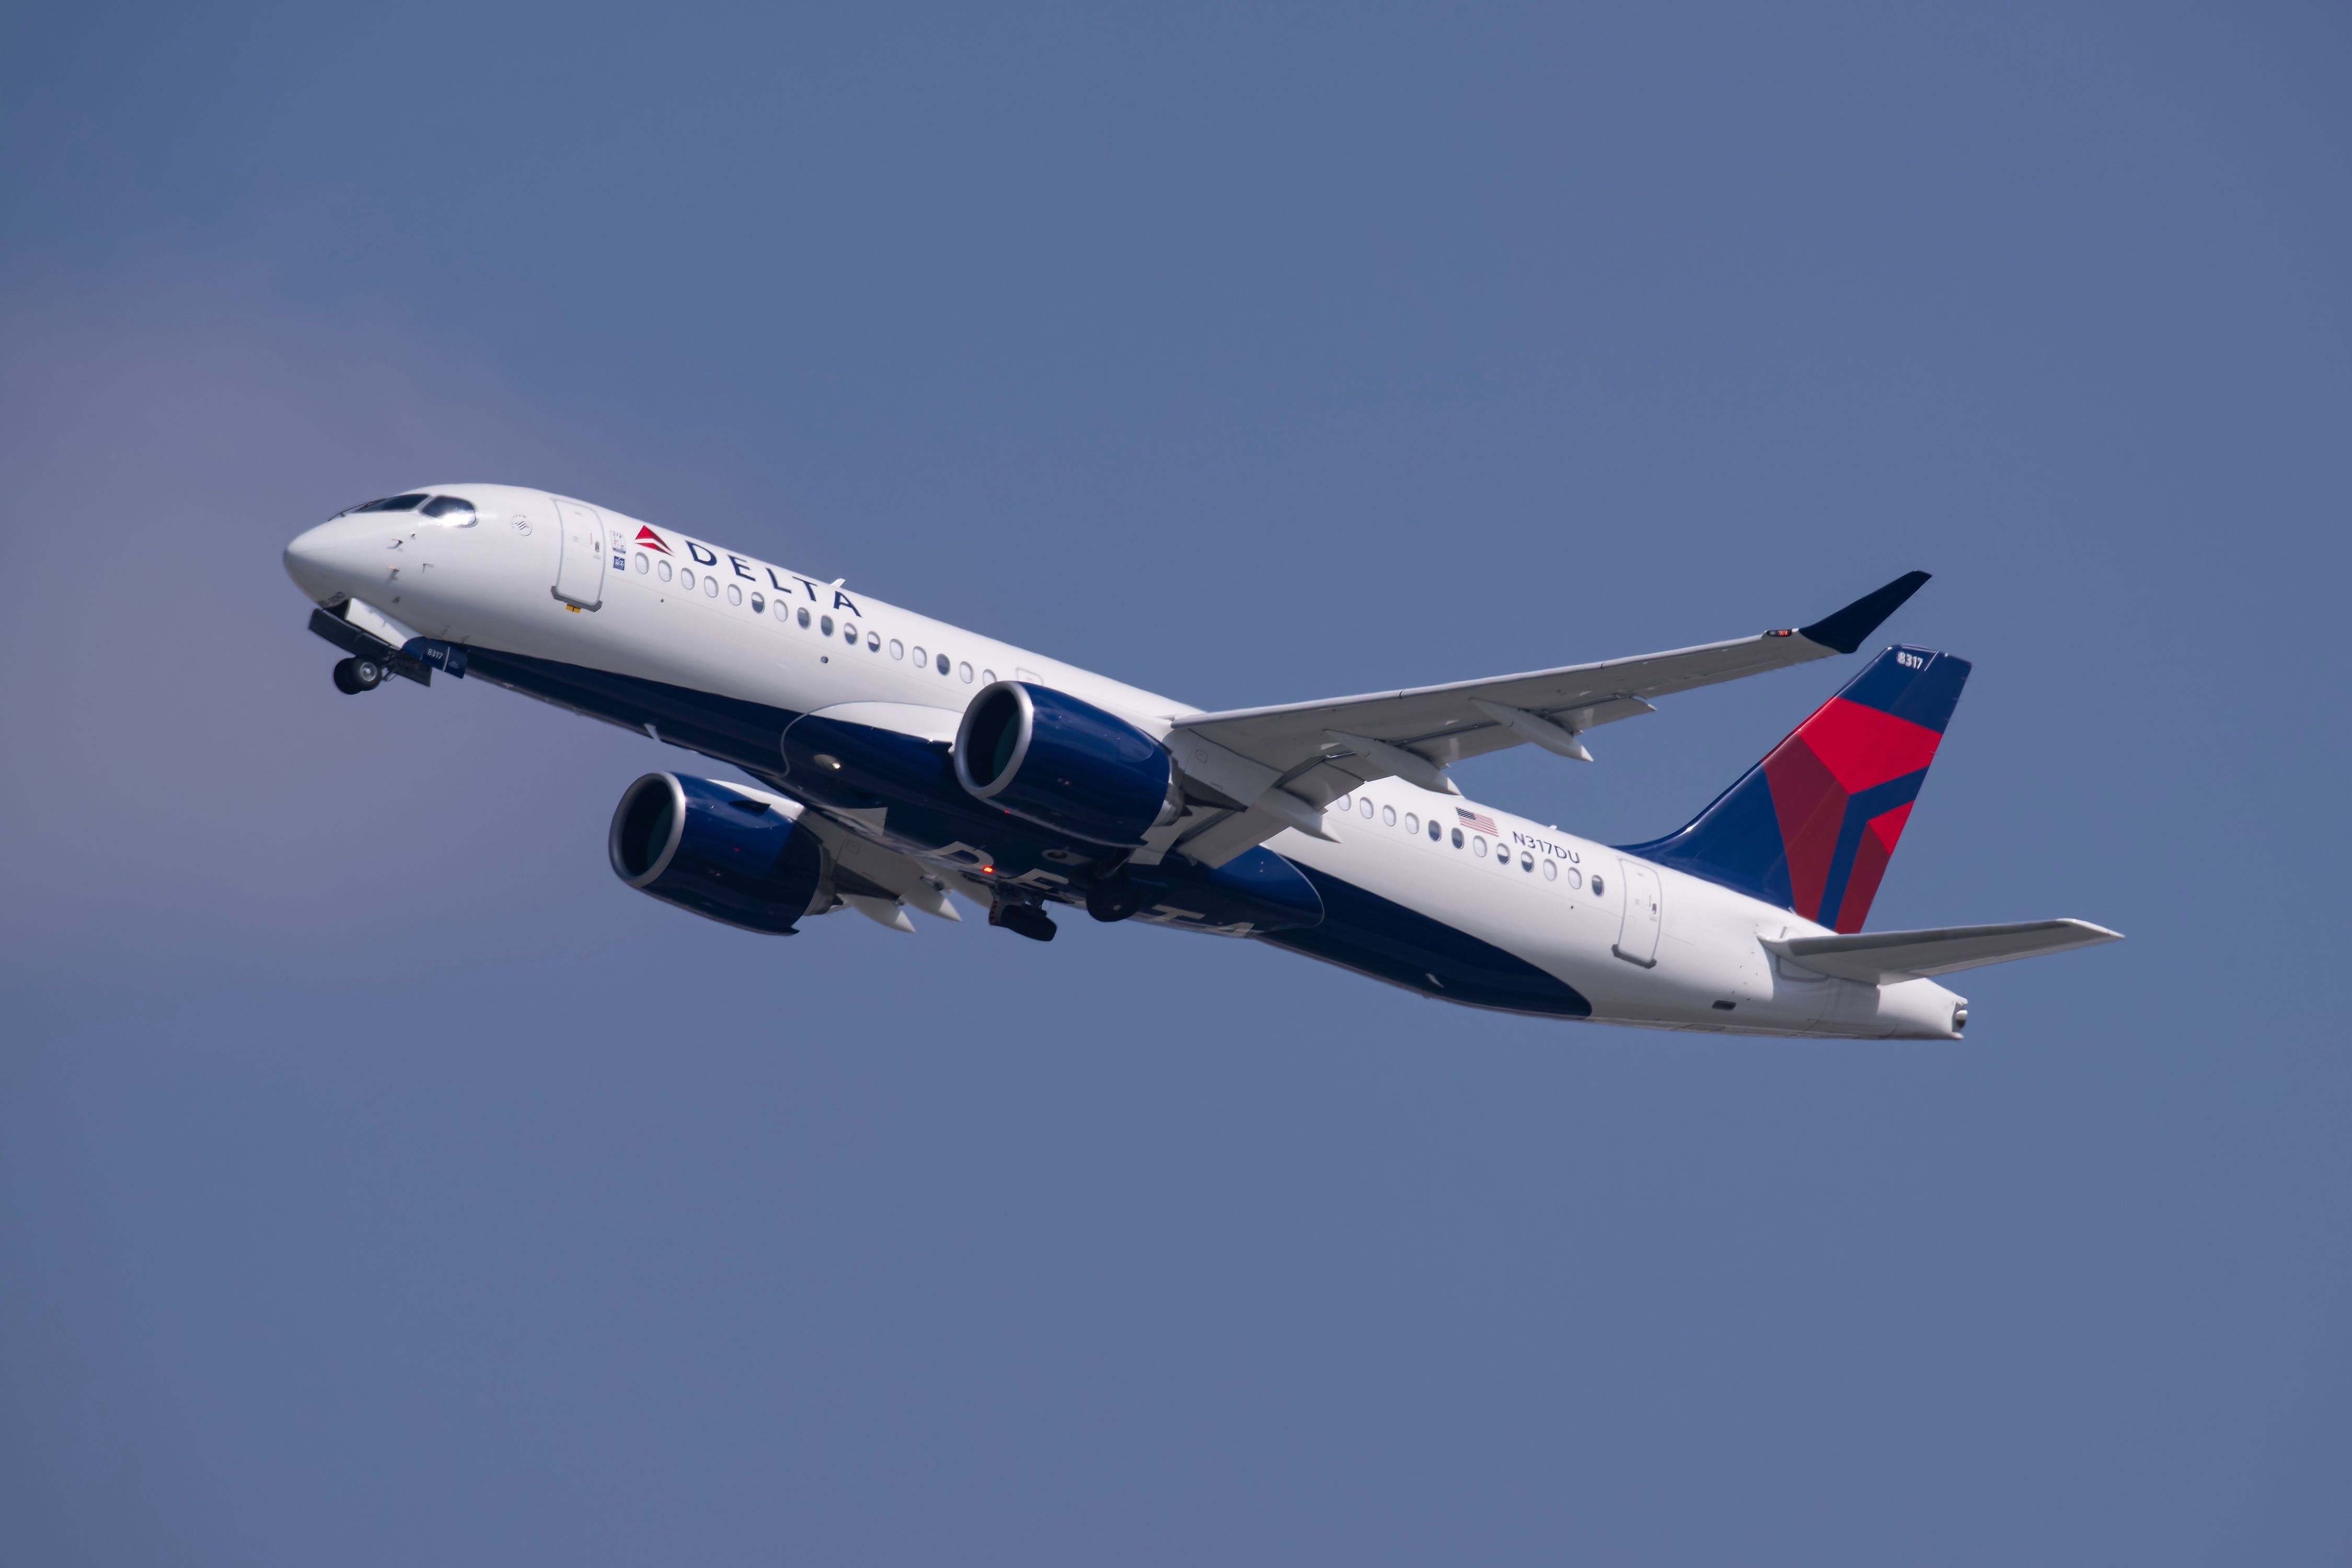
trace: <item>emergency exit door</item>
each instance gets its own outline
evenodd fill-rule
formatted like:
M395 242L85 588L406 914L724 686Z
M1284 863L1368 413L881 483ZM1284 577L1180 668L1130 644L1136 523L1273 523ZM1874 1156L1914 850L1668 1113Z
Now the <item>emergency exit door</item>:
M553 595L562 601L590 610L599 608L605 565L605 529L600 514L595 509L572 501L554 498L562 549Z
M1612 950L1617 956L1644 967L1654 967L1662 918L1660 881L1654 869L1646 864L1621 858L1619 865L1623 894L1623 905L1620 936Z

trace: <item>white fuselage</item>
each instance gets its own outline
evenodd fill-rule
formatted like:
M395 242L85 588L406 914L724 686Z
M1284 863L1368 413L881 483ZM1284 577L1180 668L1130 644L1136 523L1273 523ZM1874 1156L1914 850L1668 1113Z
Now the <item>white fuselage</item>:
M348 514L303 534L286 552L289 574L318 603L352 602L355 625L372 612L412 634L804 714L870 702L935 710L949 732L973 694L1001 675L1066 691L1162 738L1189 706L661 526L656 535L669 550L639 543L639 521L522 488L461 484L439 488L478 509L471 526L446 527L412 512ZM1510 953L1564 983L1591 1002L1593 1020L1660 1027L1779 1035L1953 1038L1958 995L1927 979L1874 986L1815 975L1776 960L1760 939L1820 934L1823 928L1755 899L1514 815L1388 778L1330 805L1325 820L1337 843L1286 830L1266 846L1284 858ZM566 560L565 528L601 527L594 574L586 575L577 539ZM1444 989L1390 974L1434 996Z

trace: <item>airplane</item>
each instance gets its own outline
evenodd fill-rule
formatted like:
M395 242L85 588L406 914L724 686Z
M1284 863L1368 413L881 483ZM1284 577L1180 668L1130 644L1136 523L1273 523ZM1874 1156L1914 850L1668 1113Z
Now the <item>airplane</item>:
M394 678L481 679L731 766L755 785L670 770L647 773L622 792L606 837L612 868L630 889L752 932L791 934L802 920L847 909L908 933L910 910L961 921L950 894L985 909L990 926L1050 942L1057 910L1257 941L1443 1002L1541 1017L1740 1035L1950 1040L1963 1037L1969 1004L1935 977L1995 963L2121 940L2117 932L2072 918L1869 933L1864 921L1971 668L1949 652L1889 646L1687 824L1653 841L1612 847L1464 796L1453 764L1522 743L1589 763L1588 734L1685 690L1857 651L1929 576L1914 571L1808 625L1665 652L1399 690L1212 713L608 508L530 488L447 483L352 507L291 541L283 563L314 607L309 628L342 651L333 684L355 695Z

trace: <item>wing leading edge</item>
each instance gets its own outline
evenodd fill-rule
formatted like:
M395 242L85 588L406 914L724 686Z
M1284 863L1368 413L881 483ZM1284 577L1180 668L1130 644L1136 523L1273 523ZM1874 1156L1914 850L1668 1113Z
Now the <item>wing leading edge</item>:
M1318 817L1330 801L1376 779L1399 775L1424 787L1457 793L1444 770L1454 762L1528 742L1578 760L1591 760L1580 737L1591 728L1653 711L1652 699L1853 651L1930 577L1914 571L1811 625L1733 640L1602 662L1402 690L1178 718L1166 740L1198 809L1180 822L1174 849L1213 868L1289 826L1327 837Z

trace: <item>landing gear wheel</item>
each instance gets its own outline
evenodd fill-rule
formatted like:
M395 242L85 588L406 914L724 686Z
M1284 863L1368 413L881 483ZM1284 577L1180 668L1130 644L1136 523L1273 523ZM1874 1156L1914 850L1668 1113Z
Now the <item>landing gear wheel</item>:
M1087 890L1086 906L1089 914L1098 921L1111 924L1130 918L1140 910L1142 900L1125 876L1098 881Z
M998 903L991 910L990 923L1008 930L1034 941L1051 942L1058 930L1046 911L1034 903Z
M333 667L332 677L336 689L347 694L357 694L372 689L381 683L384 675L383 668L373 660L362 658L355 657L342 659Z

